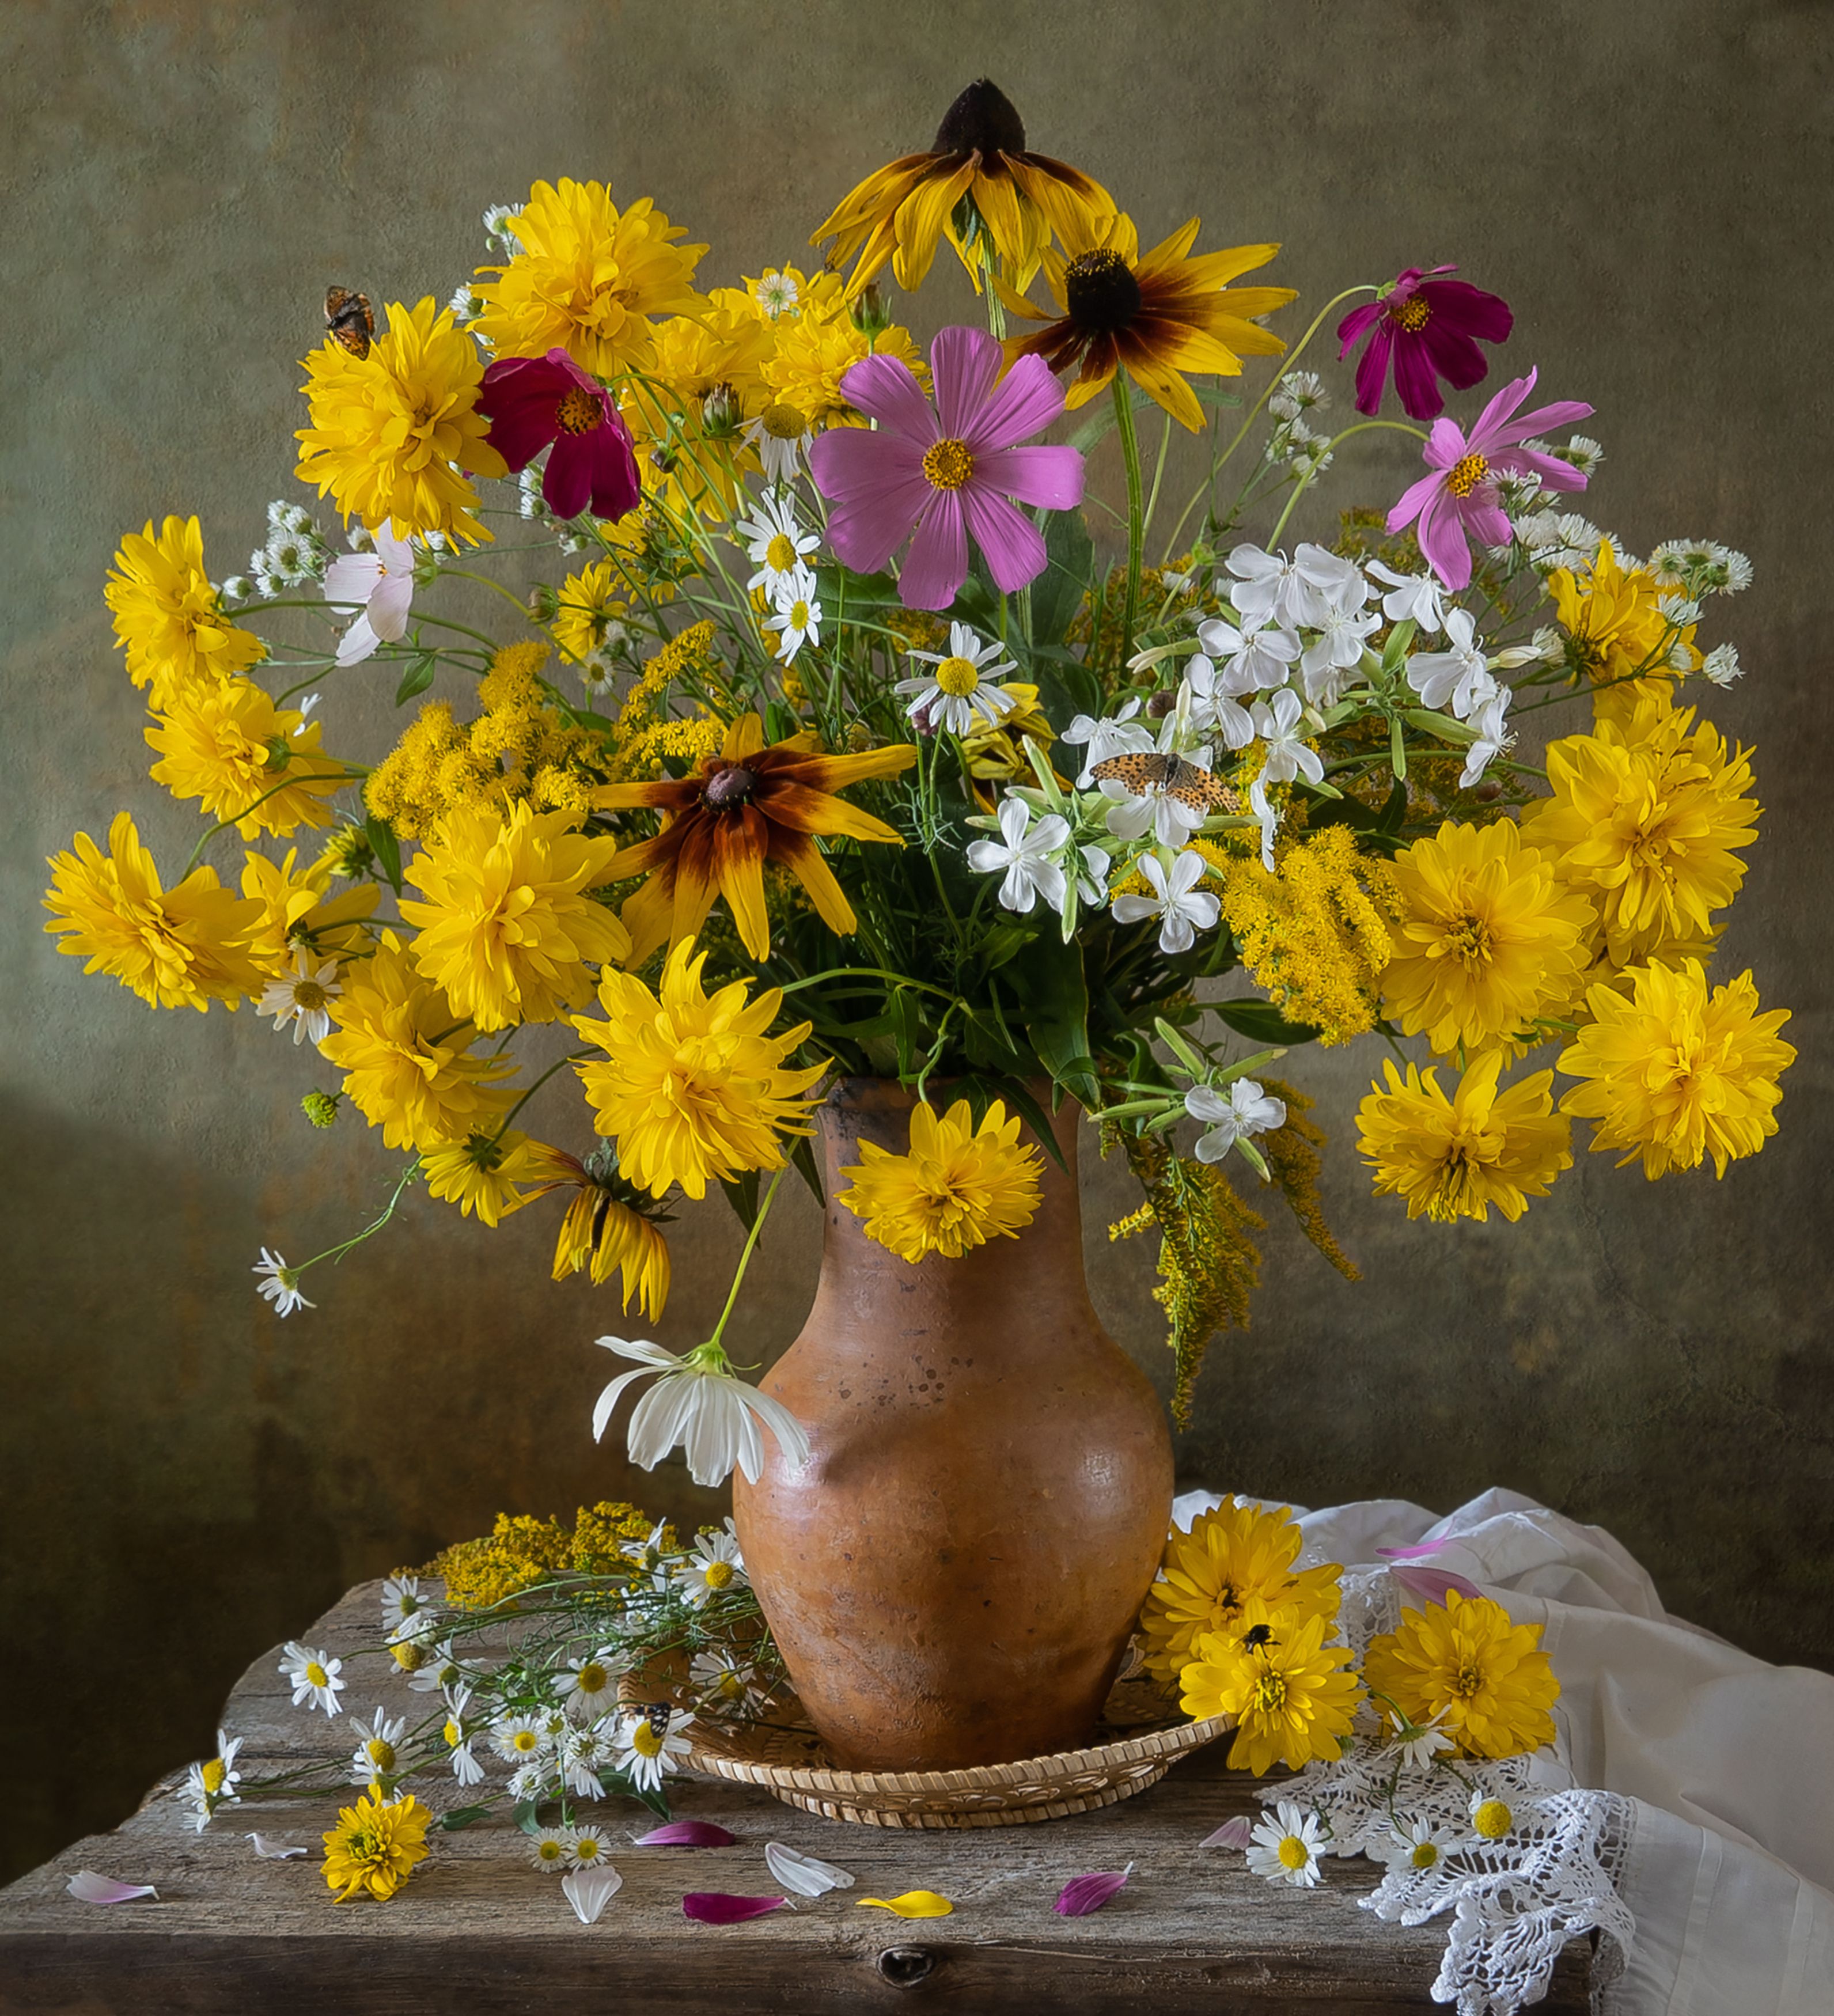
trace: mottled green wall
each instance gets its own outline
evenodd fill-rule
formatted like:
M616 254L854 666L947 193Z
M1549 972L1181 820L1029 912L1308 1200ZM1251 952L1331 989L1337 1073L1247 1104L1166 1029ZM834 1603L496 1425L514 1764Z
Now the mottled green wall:
M359 1131L312 1136L296 1110L312 1064L249 1016L159 1016L54 953L37 929L42 856L127 803L169 866L196 829L146 781L140 705L110 647L100 582L120 531L166 510L200 511L214 571L240 567L270 496L287 494L297 363L327 280L443 300L478 252L477 213L542 175L606 176L710 238L709 283L795 257L810 226L863 171L926 137L960 83L987 70L1019 101L1038 144L1096 172L1155 236L1199 211L1209 244L1283 239L1276 277L1321 303L1336 286L1450 257L1517 304L1512 365L1539 362L1551 394L1591 398L1611 456L1589 509L1641 551L1667 533L1720 535L1752 553L1758 585L1731 610L1751 678L1713 711L1757 745L1767 830L1722 956L1798 1013L1782 1137L1721 1185L1586 1167L1519 1226L1427 1229L1371 1201L1342 1136L1372 1060L1364 1049L1295 1062L1337 1139L1328 1204L1367 1277L1353 1289L1277 1226L1253 1333L1220 1347L1180 1459L1187 1477L1314 1502L1396 1492L1445 1507L1488 1483L1514 1485L1612 1528L1652 1566L1675 1607L1773 1658L1834 1660L1834 1383L1826 1334L1826 526L1829 15L1825 6L1620 0L1509 4L863 5L580 0L222 5L13 2L0 15L7 326L0 419L5 835L5 1233L3 1726L31 1736L0 1817L16 1865L126 1811L155 1772L200 1751L232 1674L349 1584L483 1526L497 1507L547 1510L630 1486L586 1428L614 1305L546 1278L551 1222L532 1211L492 1237L423 1204L283 1325L256 1298L247 1269L264 1243L297 1258L342 1237L379 1199L384 1160ZM1101 1238L1127 1191L1112 1169L1089 1184L1092 1277L1109 1323L1162 1376L1148 1251ZM748 1341L768 1352L794 1334L813 1278L814 1212L801 1197L761 1267ZM682 1223L665 1342L704 1333L737 1241L713 1208ZM390 709L354 679L326 693L334 745L375 747ZM942 269L913 313L921 330L967 311L964 290ZM1371 501L1393 495L1399 463L1344 458ZM688 1507L680 1471L643 1482L653 1501Z

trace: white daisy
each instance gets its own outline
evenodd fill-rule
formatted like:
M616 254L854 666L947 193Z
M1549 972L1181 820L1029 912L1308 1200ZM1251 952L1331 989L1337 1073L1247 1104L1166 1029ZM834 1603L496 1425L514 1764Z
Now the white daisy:
M1454 1748L1452 1740L1442 1728L1447 1711L1443 1708L1426 1723L1420 1725L1410 1724L1396 1712L1391 1710L1389 1718L1396 1733L1392 1747L1395 1754L1411 1769L1429 1769L1438 1755Z
M559 1762L566 1784L576 1797L602 1799L605 1795L600 1773L612 1766L614 1752L612 1733L613 1724L607 1719L590 1725L570 1728L560 1741Z
M1010 792L1003 798L997 814L1001 840L977 839L965 849L968 865L978 873L1003 875L997 898L1003 907L1021 914L1030 914L1041 895L1050 905L1061 913L1068 898L1065 872L1054 858L1070 837L1070 826L1056 814L1045 815L1033 824L1031 808Z
M413 1670L408 1684L415 1691L447 1693L465 1684L467 1669L456 1655L450 1637L427 1649L427 1656Z
M693 1553L682 1561L676 1571L683 1593L694 1607L703 1608L715 1593L736 1584L743 1587L747 1581L741 1552L729 1517L726 1531L701 1534L696 1538Z
M799 524L792 495L780 493L766 496L751 517L740 522L736 529L756 571L746 585L749 591L762 587L776 601L786 584L808 574L805 557L819 549L819 535Z
M1439 1867L1447 1852L1457 1845L1457 1837L1451 1831L1436 1826L1430 1818L1420 1818L1403 1827L1395 1826L1388 1842L1379 1844L1379 1852L1391 1866L1400 1865L1423 1874Z
M567 1831L567 1859L569 1867L603 1866L607 1857L608 1845L601 1830L595 1826L575 1826Z
M475 1733L467 1727L466 1718L471 1699L469 1688L461 1684L452 1690L447 1700L449 1712L441 1733L449 1749L450 1766L459 1784L468 1786L481 1781L485 1773L470 1748Z
M1156 854L1142 855L1137 866L1153 890L1151 897L1126 894L1114 898L1111 910L1118 922L1129 923L1157 916L1160 922L1159 949L1168 956L1188 951L1194 941L1195 931L1214 928L1220 913L1220 901L1214 895L1195 887L1206 866L1202 857L1189 851L1177 855L1169 873Z
M1287 1108L1283 1100L1266 1093L1259 1083L1247 1078L1234 1081L1224 1091L1209 1085L1194 1085L1185 1093L1186 1113L1206 1125L1208 1129L1198 1139L1194 1150L1200 1161L1221 1161L1230 1148L1257 1134L1277 1129L1285 1123Z
M810 1447L802 1425L781 1402L762 1393L720 1366L699 1361L697 1353L682 1359L651 1342L602 1337L597 1345L635 1363L636 1369L618 1376L601 1391L593 1416L595 1440L600 1439L625 1387L654 1373L661 1375L634 1408L627 1431L627 1448L632 1462L649 1471L678 1445L683 1447L694 1481L707 1487L722 1483L736 1465L752 1484L762 1475L765 1452L759 1423L770 1427L786 1463L798 1469L808 1461Z
M510 1798L517 1802L546 1801L557 1795L557 1766L555 1759L545 1755L518 1767L508 1779L506 1790Z
M1296 1887L1313 1887L1320 1881L1319 1852L1324 1842L1317 1816L1284 1800L1278 1803L1274 1816L1264 1818L1254 1827L1246 1859L1249 1867L1270 1881L1285 1882Z
M340 642L336 662L343 667L366 661L383 643L398 643L405 635L414 592L414 555L411 539L397 535L391 520L385 520L373 535L373 550L348 553L332 562L325 572L323 590L326 600L334 606L356 608L359 611Z
M391 1641L425 1636L438 1620L438 1611L421 1593L417 1578L409 1575L391 1576L385 1579L380 1597L384 1623Z
M752 1669L730 1651L706 1649L694 1655L688 1678L695 1697L717 1711L731 1714L744 1712L751 1708L759 1692Z
M780 584L775 614L766 621L763 628L778 635L778 653L785 664L791 663L805 643L820 647L823 607L816 596L816 584L813 574L803 567Z
M800 473L802 461L814 436L803 415L795 408L778 401L766 408L762 415L748 423L743 431L743 441L758 455L766 481L779 488L793 484Z
M536 1868L559 1874L569 1866L569 1830L543 1827L530 1837L529 1859Z
M932 733L942 727L959 736L968 735L978 721L995 725L1018 704L1015 697L989 682L1018 668L998 643L982 639L969 625L952 621L949 650L946 654L911 650L910 657L935 666L934 674L897 682L893 691L908 698L907 715L913 722Z
M194 1828L201 1834L218 1808L240 1803L240 1795L234 1789L241 1776L233 1767L243 1738L229 1739L225 1730L218 1730L216 1753L212 1758L191 1764L177 1797L193 1807Z
M539 1714L521 1713L500 1718L492 1725L489 1733L490 1744L499 1756L513 1765L522 1766L544 1758L550 1747L543 1717Z
M755 285L755 297L766 317L773 321L797 306L799 296L798 285L792 275L775 269L767 269Z
M283 1648L283 1657L279 1669L293 1687L293 1705L320 1708L330 1717L340 1712L337 1696L345 1684L340 1677L342 1661L295 1641L288 1641Z
M665 1775L677 1771L690 1747L689 1739L678 1732L693 1719L688 1711L661 1705L630 1711L616 1733L616 1766L639 1791L659 1791Z
M590 1723L616 1705L618 1681L629 1667L629 1661L611 1647L602 1647L588 1657L571 1658L553 1676L555 1687L567 1715L574 1721Z
M289 1269L282 1257L264 1247L261 1250L262 1260L250 1270L265 1277L259 1283L259 1294L275 1304L276 1315L284 1318L301 1308L312 1309L317 1305L304 1297L297 1285L301 1270Z
M380 1705L370 1719L353 1719L353 1727L359 1738L351 1758L351 1782L363 1786L375 1780L395 1777L399 1761L398 1749L406 1729L405 1718L391 1719Z
M1722 688L1728 686L1742 675L1744 669L1740 663L1736 646L1730 643L1722 643L1707 653L1699 669L1702 675L1711 682Z
M330 1034L331 1022L329 1004L341 993L337 961L330 959L321 964L302 946L294 952L291 974L269 981L256 1003L258 1015L273 1017L277 1033L293 1022L296 1047L308 1036L317 1045Z

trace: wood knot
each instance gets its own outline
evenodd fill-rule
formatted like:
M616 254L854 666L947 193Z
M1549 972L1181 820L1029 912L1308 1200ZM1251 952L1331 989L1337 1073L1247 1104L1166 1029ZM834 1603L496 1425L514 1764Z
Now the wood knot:
M876 1965L878 1974L888 1984L900 1989L915 1987L928 1978L934 1969L936 1957L929 1949L914 1946L899 1946L884 1949L877 1957Z

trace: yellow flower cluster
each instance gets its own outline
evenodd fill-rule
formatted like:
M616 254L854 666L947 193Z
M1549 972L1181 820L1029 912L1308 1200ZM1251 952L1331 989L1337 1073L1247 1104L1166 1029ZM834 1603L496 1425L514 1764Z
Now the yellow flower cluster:
M651 656L626 696L614 729L607 776L611 783L648 781L660 774L662 758L676 755L696 764L719 754L725 737L725 725L704 712L686 718L662 715L669 688L676 682L718 672L720 668L713 622L704 620L685 628Z
M1540 1649L1540 1626L1513 1625L1507 1611L1494 1601L1447 1588L1443 1602L1404 1610L1400 1629L1372 1638L1364 1655L1364 1670L1368 1687L1418 1727L1436 1721L1465 1757L1503 1758L1537 1749L1553 1742L1556 1731L1549 1711L1561 1691L1547 1654Z
M124 536L104 592L117 640L124 650L127 669L135 687L150 687L150 702L157 709L229 681L262 661L268 653L262 640L227 618L204 568L200 524L195 515L186 520L168 515L156 535L150 520L142 534Z
M443 1579L448 1601L456 1608L488 1608L549 1576L563 1573L607 1575L628 1558L622 1552L629 1542L647 1543L655 1531L654 1522L643 1510L629 1503L604 1500L591 1508L579 1507L571 1532L556 1519L499 1514L490 1536L457 1543L442 1550L420 1573ZM657 1538L660 1550L673 1553L678 1545L672 1531L664 1526Z
M1346 1043L1373 1028L1383 976L1391 959L1401 903L1398 879L1390 865L1360 854L1349 826L1335 826L1285 843L1277 852L1274 873L1266 871L1257 856L1242 856L1210 841L1196 841L1220 887L1222 911L1245 967L1288 1019L1318 1028L1324 1045Z
M901 1155L863 1137L859 1143L863 1161L839 1172L853 1180L838 1200L859 1219L867 1237L913 1265L933 1254L953 1259L996 1237L1014 1237L1035 1217L1040 1198L1040 1158L1036 1148L1020 1143L1021 1119L1007 1115L1002 1102L994 1100L976 1125L967 1101L961 1100L939 1117L926 1100L913 1108L909 1126L909 1153Z

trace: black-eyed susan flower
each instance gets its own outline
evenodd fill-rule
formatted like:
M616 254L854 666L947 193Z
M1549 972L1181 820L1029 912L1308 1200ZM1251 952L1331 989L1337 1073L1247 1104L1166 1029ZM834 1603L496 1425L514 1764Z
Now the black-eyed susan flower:
M1007 342L1007 355L1040 355L1054 373L1077 372L1065 401L1073 409L1096 395L1122 370L1172 416L1194 432L1204 425L1203 409L1185 380L1187 374L1239 376L1244 356L1280 355L1285 344L1255 321L1297 297L1291 288L1230 286L1230 282L1274 258L1277 244L1250 245L1192 257L1200 221L1195 218L1143 256L1132 220L1113 213L1079 220L1042 261L1059 311L1052 319L1015 290L1002 286L1003 298L1015 313L1047 326Z
M622 1276L623 1308L628 1310L634 1297L643 1314L652 1321L661 1316L672 1282L669 1254L654 1202L618 1174L615 1151L607 1143L584 1162L557 1149L548 1151L553 1176L545 1188L571 1192L556 1245L551 1277L557 1281L585 1269L594 1285L601 1285L615 1273Z
M1555 1728L1549 1710L1560 1692L1550 1660L1540 1648L1539 1625L1516 1625L1497 1603L1447 1589L1444 1602L1405 1608L1399 1629L1371 1638L1364 1661L1364 1677L1372 1692L1390 1701L1417 1726L1439 1721L1465 1757L1502 1758L1537 1749L1554 1741Z
M942 118L931 150L900 157L872 174L851 191L813 236L812 244L832 239L828 263L837 267L854 261L848 290L856 294L890 261L899 286L913 291L926 276L940 239L946 235L978 289L984 265L977 236L982 232L1017 286L1027 285L1053 235L1065 238L1115 211L1113 200L1098 182L1065 162L1029 150L1023 121L1008 99L987 78L964 88Z

